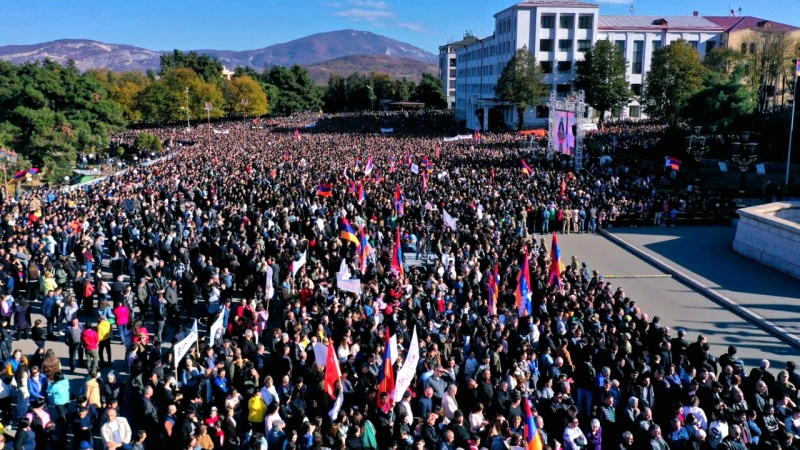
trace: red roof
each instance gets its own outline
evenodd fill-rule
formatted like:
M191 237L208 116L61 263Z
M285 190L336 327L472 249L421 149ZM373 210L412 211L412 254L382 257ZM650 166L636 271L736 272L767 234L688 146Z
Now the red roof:
M775 31L796 31L800 28L790 25L751 16L736 17L730 16L704 16L704 18L724 28L726 32L755 29L769 29Z
M702 17L690 16L649 16L627 15L600 15L599 20L598 29L603 31L630 30L646 30L659 31L663 29L693 31L718 32L722 31L723 27Z

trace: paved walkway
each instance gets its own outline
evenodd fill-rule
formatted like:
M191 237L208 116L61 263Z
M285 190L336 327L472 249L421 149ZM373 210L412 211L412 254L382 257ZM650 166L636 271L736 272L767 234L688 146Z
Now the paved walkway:
M563 262L568 264L573 254L605 276L615 290L619 285L651 317L658 314L662 319L662 324L672 329L683 328L687 330L687 339L691 342L701 333L708 336L713 355L723 354L729 345L736 345L740 356L748 366L757 366L762 357L770 359L776 367L782 368L785 361L800 358L800 350L778 339L752 323L747 321L676 279L601 235L558 235ZM690 273L694 267L704 273L706 267L710 272L733 271L738 266L745 268L750 263L759 266L752 269L757 276L726 275L726 279L711 285L727 292L733 290L732 286L741 286L744 292L754 294L762 283L761 271L769 272L771 284L790 283L795 282L786 275L766 269L742 257L737 261L729 261L737 255L730 250L734 229L725 227L685 227L683 228L613 229L614 235L627 239L633 244L651 252L653 256L675 265L685 262ZM662 245L672 249L668 256L676 255L677 262L649 249L652 243L660 251ZM793 298L796 308L800 312L800 300ZM692 254L701 251L707 254L703 258ZM727 278L737 278L737 282L728 284ZM546 235L545 240L550 246L550 237ZM784 293L789 294L792 287L788 287ZM725 235L730 238L726 247ZM698 268L690 263L696 260ZM673 246L665 244L674 241ZM773 295L773 291L764 294Z

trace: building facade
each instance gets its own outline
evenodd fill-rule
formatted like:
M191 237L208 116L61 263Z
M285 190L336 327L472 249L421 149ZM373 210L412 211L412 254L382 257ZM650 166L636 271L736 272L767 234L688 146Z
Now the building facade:
M576 62L600 39L610 40L622 48L628 63L627 75L634 97L627 107L608 114L623 118L644 118L638 99L655 51L680 39L687 40L697 51L702 59L709 51L721 46L728 47L735 41L737 46L747 27L759 23L761 19L729 22L713 17L702 17L696 12L691 16L635 16L599 15L599 5L578 0L527 0L504 9L494 15L495 27L493 35L455 47L455 71L451 54L447 55L448 66L443 66L442 77L448 90L448 104L451 104L451 86L455 86L454 98L456 119L464 122L469 129L488 128L489 110L493 108L500 112L506 124L514 126L516 119L515 108L494 98L497 81L506 65L518 49L526 48L533 53L545 73L545 81L562 99L572 93ZM524 127L531 127L545 125L549 116L545 108L531 108L524 114ZM780 23L780 28L797 29Z
M468 32L463 39L439 47L439 74L443 82L448 108L455 109L456 83L456 72L457 50L477 40L475 36Z

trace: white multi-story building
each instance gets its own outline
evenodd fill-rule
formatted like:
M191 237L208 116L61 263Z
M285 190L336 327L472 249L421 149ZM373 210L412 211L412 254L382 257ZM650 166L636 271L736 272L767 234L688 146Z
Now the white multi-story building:
M443 81L448 108L455 109L456 83L456 66L457 50L477 40L475 36L470 33L466 33L463 39L453 42L447 44L439 47L439 65L440 77Z
M627 75L634 94L639 95L654 50L679 39L685 39L698 49L701 57L708 51L719 45L724 28L698 15L682 17L608 16L599 15L599 5L578 0L528 0L513 5L495 14L495 32L490 36L456 48L455 75L455 113L458 120L465 121L467 128L488 128L489 110L495 108L501 113L505 122L510 125L516 124L516 113L513 106L496 100L494 92L498 79L508 61L513 57L517 49L526 48L533 53L546 75L546 81L561 98L573 92L572 82L575 76L575 63L600 39L608 39L622 47L629 62ZM547 108L531 109L524 114L525 126L543 125L548 120ZM643 117L638 102L635 98L627 108L614 114L627 117ZM453 80L442 75L448 88Z

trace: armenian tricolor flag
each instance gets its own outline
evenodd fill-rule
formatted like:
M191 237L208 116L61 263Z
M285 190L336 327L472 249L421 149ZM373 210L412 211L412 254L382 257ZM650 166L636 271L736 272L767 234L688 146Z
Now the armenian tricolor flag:
M434 168L434 164L433 163L429 161L427 157L423 157L421 161L421 165L426 168L426 169L428 173L432 173Z
M368 240L364 232L364 228L362 224L359 231L360 239L360 245L358 249L359 261L359 267L362 274L366 274L367 265L367 261L369 257L373 250L371 245Z
M404 158L404 162L406 166L410 166L411 164L411 156L410 151L407 150L405 155Z
M365 167L364 172L365 175L368 176L370 175L374 168L373 159L373 157L370 157Z
M346 241L352 242L358 246L360 242L348 220L344 216L341 220L340 234L340 238Z
M681 161L676 158L668 156L666 157L665 158L665 166L668 167L672 168L673 170L678 171L679 170L682 163Z
M565 269L564 265L561 261L560 254L560 250L555 232L553 232L552 235L551 262L549 277L549 285L555 285L560 286L562 285L561 274Z
M300 129L295 129L294 134L295 138L299 143L301 140L301 136L299 130Z
M348 180L348 193L354 195L352 196L356 196L356 185L354 181L352 180Z
M398 216L402 217L404 213L404 197L400 188L400 184L397 184L394 196L394 201L396 209Z
M366 200L366 196L365 195L363 182L360 182L358 188L357 198L357 202L360 206Z
M532 176L534 172L533 171L524 160L521 160L522 166L522 172L529 176Z
M404 275L403 262L403 258L401 244L401 238L399 228L396 230L396 234L394 248L391 265L391 272L401 279Z
M318 186L317 195L321 197L330 197L332 194L332 185L331 183L327 183L319 182Z
M495 265L492 273L489 279L488 291L488 295L489 315L497 315L496 306L498 300L499 294L499 280L498 267L499 266Z
M543 446L541 436L538 432L531 409L529 400L526 396L523 400L524 406L523 412L525 417L524 436L525 446L526 450L542 450Z
M427 189L427 174L424 170L421 175L421 192L423 192L424 193Z
M517 309L520 317L523 317L532 314L532 304L531 299L532 295L531 286L528 253L527 246L524 250L522 267L518 275L518 284L515 293Z
M378 401L380 401L380 397L382 393L387 393L389 397L389 401L393 403L394 397L395 382L394 377L394 371L391 360L390 330L387 324L385 331L385 341L383 362L379 371L378 384L377 388L378 394Z

